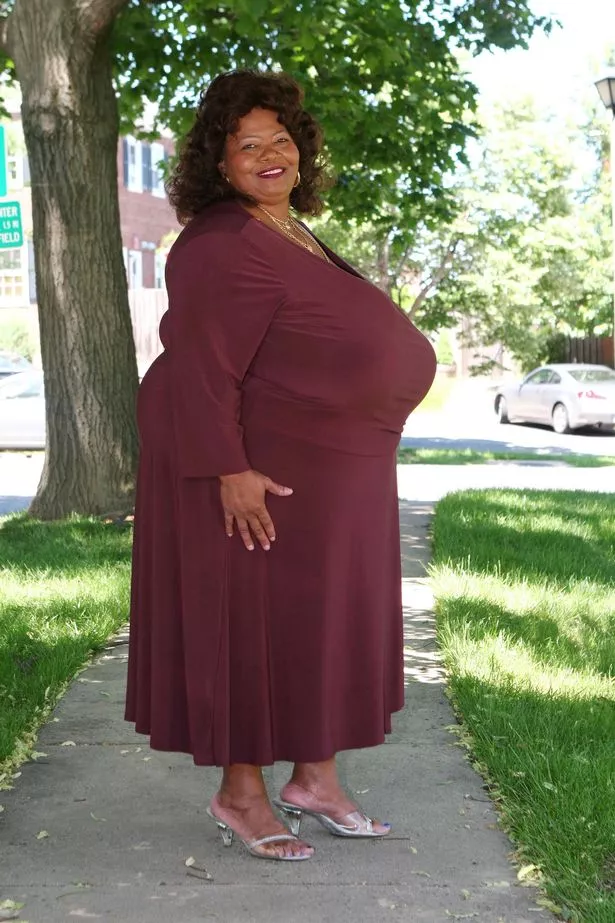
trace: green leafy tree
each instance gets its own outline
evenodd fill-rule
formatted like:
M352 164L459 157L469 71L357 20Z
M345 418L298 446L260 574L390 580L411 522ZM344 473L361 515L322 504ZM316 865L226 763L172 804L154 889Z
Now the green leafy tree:
M519 101L489 115L480 158L473 171L463 179L461 215L443 237L457 239L456 256L426 309L434 318L466 319L469 340L475 344L502 343L525 367L531 367L548 358L554 334L568 335L602 334L612 326L610 270L610 219L605 175L598 160L592 161L587 145L587 126L564 126L539 115L529 101Z
M366 0L314 0L299 7L289 0L80 0L5 0L0 3L0 42L7 74L19 81L22 94L22 120L31 169L36 273L40 313L42 358L46 378L48 447L43 475L31 512L46 519L75 510L92 513L125 507L132 497L137 445L133 409L137 378L120 241L117 198L116 147L120 124L133 128L147 101L157 104L159 122L182 131L199 89L209 75L238 66L283 68L305 84L308 103L324 125L338 184L329 201L337 214L389 225L391 206L407 227L445 217L454 204L442 180L462 156L465 142L472 129L466 114L474 105L475 88L461 75L456 52L523 45L536 28L550 25L530 11L528 0L385 0L377 5Z
M326 218L321 229L323 236L333 235L351 260L392 295L423 329L430 332L449 326L461 326L470 345L502 344L523 364L530 367L548 358L558 336L608 333L612 326L610 203L610 177L607 172L608 144L606 120L593 117L586 125L566 126L536 111L531 100L517 100L480 114L481 134L471 151L471 166L459 168L448 189L457 199L457 216L434 227L426 217L418 224L402 231L392 227L384 237L372 222L354 226L348 235L338 220Z

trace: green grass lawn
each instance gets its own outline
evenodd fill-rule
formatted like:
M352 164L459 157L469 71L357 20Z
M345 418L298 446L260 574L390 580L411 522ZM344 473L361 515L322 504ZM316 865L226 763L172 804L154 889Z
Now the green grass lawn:
M615 456L597 456L571 453L561 454L546 453L538 451L518 452L480 452L468 449L461 450L449 449L436 449L402 447L398 448L398 464L437 464L442 465L483 464L490 461L502 460L515 461L529 460L538 461L559 461L575 467L598 467L615 465Z
M433 530L433 574L437 605L438 633L446 664L451 697L463 723L461 734L496 798L504 823L517 845L522 874L539 879L564 919L588 923L614 923L615 912L615 496L567 492L522 492L489 490L452 494L438 503Z
M52 708L68 682L80 668L91 652L102 648L110 635L126 620L128 609L131 529L80 517L57 523L40 523L21 515L8 517L0 523L0 777L26 756L33 739L33 734Z

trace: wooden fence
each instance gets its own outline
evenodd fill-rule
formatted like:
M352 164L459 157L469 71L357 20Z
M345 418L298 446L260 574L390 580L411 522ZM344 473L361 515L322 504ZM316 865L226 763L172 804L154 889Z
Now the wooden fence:
M158 336L158 329L160 321L168 306L168 300L166 290L162 289L130 289L128 294L138 367L140 376L144 374L148 367L163 349Z
M566 337L564 362L593 363L614 366L613 337L593 337Z

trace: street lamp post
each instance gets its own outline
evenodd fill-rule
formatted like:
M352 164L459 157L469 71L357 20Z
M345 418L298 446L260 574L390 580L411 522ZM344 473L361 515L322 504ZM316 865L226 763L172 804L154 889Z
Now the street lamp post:
M615 366L615 75L600 78L595 84L603 104L611 113L610 160L611 188L612 220L612 228L613 244L612 249L613 271L613 309L614 315L613 338L613 357Z

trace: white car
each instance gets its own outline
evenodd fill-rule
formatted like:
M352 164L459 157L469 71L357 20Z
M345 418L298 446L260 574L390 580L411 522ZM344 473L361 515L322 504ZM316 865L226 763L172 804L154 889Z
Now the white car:
M45 449L45 403L42 371L32 369L14 374L0 381L0 449Z
M606 365L580 364L552 364L533 370L519 383L499 387L495 395L494 408L500 422L530 422L550 425L558 433L563 434L584 426L597 426L611 429L615 427L615 371Z

